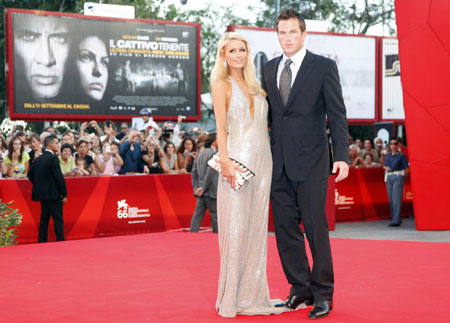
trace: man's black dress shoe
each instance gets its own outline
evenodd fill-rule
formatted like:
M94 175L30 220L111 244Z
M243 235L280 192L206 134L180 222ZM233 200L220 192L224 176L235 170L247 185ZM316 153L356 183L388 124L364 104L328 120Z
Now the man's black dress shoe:
M294 295L290 295L285 303L277 304L276 303L275 307L286 307L291 309L295 309L300 305L303 303L308 306L312 305L313 304L313 300L312 297L302 297Z
M310 312L308 316L309 319L316 319L328 316L333 307L333 302L332 300L330 301L316 301L315 300L313 309Z
M398 227L401 225L397 223L392 223L387 226L389 227Z

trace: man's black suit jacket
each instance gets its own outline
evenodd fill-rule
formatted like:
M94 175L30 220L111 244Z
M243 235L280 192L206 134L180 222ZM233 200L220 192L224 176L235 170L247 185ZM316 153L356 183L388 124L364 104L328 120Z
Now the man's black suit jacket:
M330 161L326 128L326 117L328 117L328 125L331 131L333 146L334 161L348 161L348 130L346 118L346 112L337 67L334 61L307 51L290 92L287 104L283 106L277 83L277 72L282 56L271 60L263 68L263 86L267 93L270 108L269 121L271 128L271 145L274 162L273 175L275 179L280 178L284 166L288 177L292 181L308 181L324 179L328 178L330 171Z
M57 200L67 196L66 184L60 166L57 156L48 151L46 151L34 161L28 173L28 177L33 184L32 197L32 201L51 200Z

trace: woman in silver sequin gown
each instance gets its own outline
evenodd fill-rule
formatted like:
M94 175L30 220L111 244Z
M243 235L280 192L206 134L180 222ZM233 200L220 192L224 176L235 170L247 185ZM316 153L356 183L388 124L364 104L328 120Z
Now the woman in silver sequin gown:
M265 94L256 79L247 41L235 33L227 33L219 44L217 61L211 77L214 110L216 118L221 167L222 171L218 186L217 203L220 257L220 274L216 309L222 317L233 317L238 314L253 315L264 315L285 312L286 308L274 307L269 295L266 271L268 218L272 165L267 120L268 106L265 98ZM245 165L257 175L246 185L236 192L231 185L235 168L228 157L233 158Z

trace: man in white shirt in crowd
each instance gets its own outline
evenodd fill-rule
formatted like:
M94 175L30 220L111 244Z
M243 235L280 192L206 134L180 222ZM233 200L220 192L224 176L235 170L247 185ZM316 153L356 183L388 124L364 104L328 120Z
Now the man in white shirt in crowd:
M141 112L140 113L141 117L135 118L132 119L132 128L136 129L139 132L148 130L149 136L153 136L154 131L156 131L160 129L160 128L157 123L153 120L153 117L151 117L151 113L152 113L150 108L144 108L139 111Z

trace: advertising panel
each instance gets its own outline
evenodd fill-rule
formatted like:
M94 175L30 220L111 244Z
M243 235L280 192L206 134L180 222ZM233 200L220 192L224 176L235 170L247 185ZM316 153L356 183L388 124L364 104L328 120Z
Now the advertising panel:
M309 32L305 40L305 47L312 52L332 59L337 63L349 122L366 122L375 121L377 117L376 112L376 37L368 37L348 35L343 35ZM277 38L276 29L271 29L249 28L238 26L231 26L229 29L241 34L249 41L257 70L259 78L262 72L262 65L266 62L281 55L282 51Z
M199 24L89 17L78 15L31 11L16 9L8 9L6 13L7 25L7 44L8 102L11 118L32 119L81 120L86 119L117 119L128 120L137 115L142 108L150 108L155 119L164 119L173 118L180 114L187 116L187 120L196 120L200 119L199 80Z
M382 61L381 66L382 66L381 73L382 84L381 99L382 106L381 107L381 120L404 120L405 118L403 103L402 87L400 73L400 66L398 44L398 40L395 38L384 38L381 40L382 44L382 53L381 57Z

